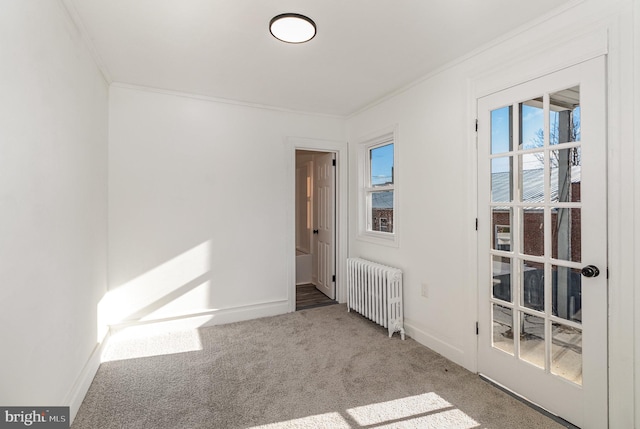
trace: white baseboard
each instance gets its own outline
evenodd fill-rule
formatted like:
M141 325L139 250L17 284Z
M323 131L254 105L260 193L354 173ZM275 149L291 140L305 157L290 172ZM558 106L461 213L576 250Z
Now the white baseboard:
M200 327L224 324L282 314L289 312L288 300L273 301L222 309L214 309L201 312L181 315L159 319L126 321L121 323L111 325L110 330L114 334L123 330L141 332L148 330L154 333L193 329Z
M257 304L249 305L226 309L213 310L209 320L206 324L200 326L209 326L223 324L272 316L289 313L288 300L283 300L274 301Z
M465 367L465 355L463 350L421 329L411 322L406 319L404 321L404 326L406 334L421 344L459 365Z
M80 374L76 380L73 387L64 400L64 403L70 407L70 425L74 420L76 415L88 391L101 363L102 355L108 344L110 337L108 332L101 343L97 344L86 363Z

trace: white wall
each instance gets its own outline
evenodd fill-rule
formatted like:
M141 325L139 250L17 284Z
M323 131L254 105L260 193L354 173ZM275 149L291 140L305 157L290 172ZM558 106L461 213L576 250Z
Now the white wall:
M59 1L14 0L3 1L0 19L0 166L0 405L70 405L85 395L87 370L91 380L91 357L99 342L96 322L97 304L106 291L107 165L107 132L108 96L107 85Z
M286 311L287 288L293 213L285 213L291 199L285 136L344 141L345 131L341 119L283 112L117 86L111 87L109 112L105 83L58 1L12 0L3 2L0 18L0 222L0 405L46 404L65 405L81 400L100 339L97 323L152 320L198 314L215 317L220 309L237 310L241 317ZM564 14L532 26L429 76L408 90L350 118L346 123L350 144L350 195L357 195L357 141L377 130L398 124L399 134L400 247L391 248L356 240L356 199L350 198L350 255L362 256L404 268L408 331L418 340L473 370L475 364L473 327L476 286L473 221L475 217L474 154L472 134L474 82L488 74L508 81L524 76L515 64L544 58L546 48L565 44L567 62L573 55L569 46L584 47L579 35L602 30L608 35L609 65L610 365L611 427L640 427L640 385L633 372L640 371L635 334L640 327L636 264L640 238L635 207L640 198L639 151L633 151L634 131L638 130L639 57L640 15L636 1L585 0ZM109 269L111 293L106 298L107 200L107 159L109 163ZM420 296L421 283L427 283L428 298Z
M467 224L474 216L467 211L467 183L469 179L466 167L466 86L460 71L450 70L431 79L403 94L353 117L347 124L350 146L350 195L357 195L358 144L381 127L386 128L397 124L396 190L399 204L396 222L399 239L399 248L369 243L356 238L358 205L356 198L350 198L350 255L362 257L404 269L405 322L441 345L437 350L460 363L463 352L464 305L468 291L464 274L469 263L465 249L460 245L466 241ZM427 284L429 298L425 299L420 294L422 282ZM437 344L429 342L431 348Z
M398 126L398 172L399 216L397 220L400 244L397 248L368 243L357 238L357 200L351 197L349 254L400 267L404 270L405 317L408 333L419 341L472 370L476 369L476 339L474 331L477 311L476 245L475 236L476 201L474 124L476 98L598 54L608 53L609 93L609 257L610 419L611 427L634 427L634 295L636 256L634 252L633 219L637 219L632 196L639 177L634 175L633 110L638 101L633 99L633 40L632 1L584 0L557 16L549 16L453 63L404 91L350 117L347 123L347 133L350 146L350 195L357 195L357 143L381 128ZM420 295L423 282L427 285L428 298Z
M293 279L289 279L289 260L293 261L294 249L288 238L294 234L293 190L294 165L287 165L293 156L285 142L285 138L293 136L333 140L344 140L344 121L338 118L314 116L218 102L210 99L156 92L116 85L110 89L109 204L109 266L110 294L104 311L110 323L168 319L197 314L205 315L208 322L216 323L225 312L236 312L235 319L286 312Z

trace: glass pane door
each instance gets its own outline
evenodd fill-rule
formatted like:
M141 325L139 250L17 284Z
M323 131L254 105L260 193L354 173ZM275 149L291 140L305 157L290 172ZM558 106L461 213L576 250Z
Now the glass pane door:
M584 274L587 267L606 269L606 152L604 70L602 59L597 59L522 84L478 100L478 193L479 317L478 366L479 372L544 408L582 427L606 427L607 309L606 276Z
M553 93L548 93L511 105L491 110L491 152L489 156L491 167L491 202L489 207L493 233L491 237L492 287L491 307L493 314L492 335L493 347L578 385L582 384L581 311L581 257L580 189L581 185L580 116L580 86L575 86Z

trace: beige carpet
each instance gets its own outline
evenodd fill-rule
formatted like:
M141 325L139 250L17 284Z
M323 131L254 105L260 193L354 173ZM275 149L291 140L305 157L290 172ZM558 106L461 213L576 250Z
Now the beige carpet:
M153 337L115 337L106 356L109 361L102 364L73 424L73 429L126 428L172 429L181 428L264 428L269 429L302 428L367 429L380 428L519 428L562 428L557 423L412 340L401 341L397 335L389 339L384 329L353 313L347 313L345 305L332 305L274 317Z

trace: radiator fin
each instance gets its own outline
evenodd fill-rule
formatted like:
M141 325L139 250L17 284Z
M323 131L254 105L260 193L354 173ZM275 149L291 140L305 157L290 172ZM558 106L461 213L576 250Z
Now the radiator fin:
M359 258L347 258L347 280L348 288L347 305L348 311L354 310L370 320L388 329L390 338L394 332L399 332L404 341L405 335L403 324L402 270Z

